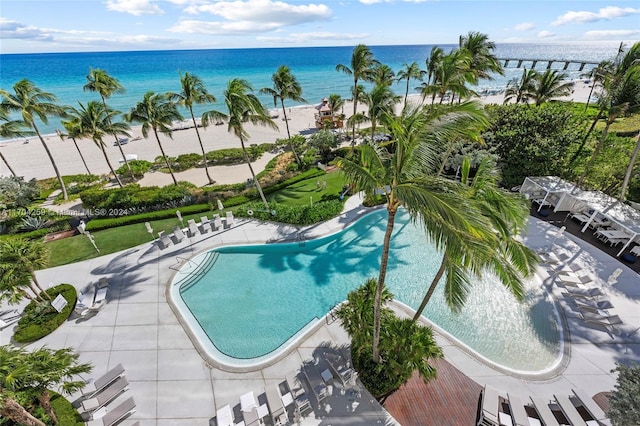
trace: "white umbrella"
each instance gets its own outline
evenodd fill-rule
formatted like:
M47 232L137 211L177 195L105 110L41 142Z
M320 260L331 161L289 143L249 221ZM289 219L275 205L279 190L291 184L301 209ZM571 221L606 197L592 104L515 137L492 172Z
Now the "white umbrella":
M220 199L218 199L217 202L217 206L219 210L223 210L224 208L224 207Z
M607 283L611 285L617 283L617 280L620 275L623 271L621 268L617 268L609 277L607 281Z

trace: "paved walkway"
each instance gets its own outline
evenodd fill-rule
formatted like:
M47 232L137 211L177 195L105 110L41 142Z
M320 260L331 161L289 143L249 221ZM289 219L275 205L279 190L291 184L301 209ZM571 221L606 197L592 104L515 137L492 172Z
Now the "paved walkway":
M166 287L181 259L223 244L254 243L290 239L301 232L297 227L246 220L224 232L195 237L162 251L154 244L149 243L121 252L75 264L39 271L38 278L43 283L71 283L78 289L105 276L111 283L106 307L92 318L67 322L52 334L29 346L74 347L81 359L95 364L93 377L97 377L121 361L125 367L132 388L126 393L136 398L137 412L123 425L130 425L139 419L141 425L211 425L217 409L227 404L237 408L240 395L252 390L258 396L272 383L294 373L324 345L340 346L348 343L347 336L338 324L323 325L300 343L287 357L271 366L255 372L233 373L214 368L201 357L166 301ZM552 292L567 320L570 355L561 371L544 379L520 378L487 366L441 335L437 337L449 362L480 385L491 384L499 389L526 397L532 394L552 397L553 393L568 393L572 387L580 387L590 395L611 390L616 380L610 373L616 362L640 361L640 280L637 274L615 260L566 234L555 241L554 251L567 253L570 262L581 264L598 282L615 307L611 312L620 315L624 322L619 334L611 335L600 329L585 326L544 268L539 271L548 289ZM394 420L364 391L354 407L341 392L334 392L328 406L314 407L315 415L306 417L302 424L349 425L393 424ZM347 201L345 213L330 221L303 230L306 239L340 230L368 211L356 196ZM548 245L553 236L554 227L532 218L525 240L532 248ZM605 285L606 278L619 266L624 269L616 285ZM10 330L0 334L0 344L9 343Z

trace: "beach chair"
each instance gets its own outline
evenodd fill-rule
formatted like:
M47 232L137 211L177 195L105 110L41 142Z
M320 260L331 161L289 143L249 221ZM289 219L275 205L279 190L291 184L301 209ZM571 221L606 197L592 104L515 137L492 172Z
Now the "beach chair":
M279 384L275 383L267 383L265 391L267 400L268 407L271 414L272 421L274 425L283 425L288 422L288 418L283 401L282 402L281 395L279 389Z
M316 367L316 366L311 363L307 363L302 368L304 376L308 383L310 388L319 404L326 398L329 396L327 387L325 381Z
M226 214L225 223L227 228L229 228L233 225L234 221L234 217L232 211L227 211Z
M99 418L93 419L86 423L87 426L112 426L121 422L135 412L136 405L133 397L130 397L117 406L112 409L107 409L105 415Z
M158 245L161 250L163 250L170 246L172 242L170 238L162 231L159 235Z
M129 388L129 384L125 376L121 376L99 392L93 397L85 400L81 402L82 409L86 412L91 412L97 410L106 405L113 400L119 395L124 392Z
M564 395L554 395L556 402L566 419L569 420L570 424L574 426L587 426L587 424L571 401L570 401L568 396Z
M589 312L582 312L580 315L585 322L591 324L597 325L605 328L608 332L612 332L616 330L616 326L623 323L622 319L617 315L604 315L599 313Z
M250 426L259 424L263 424L262 419L268 415L269 411L266 404L258 405L253 390L244 394L240 398L241 412L246 426Z
M597 298L603 295L602 291L598 288L565 288L565 295L568 295L569 297L576 298L590 299Z
M498 416L499 408L499 398L497 390L486 384L481 394L481 410L477 426L498 426L499 424Z
M545 426L561 426L549 406L549 402L544 398L537 396L531 396L530 398L537 413Z
M609 423L608 419L604 411L596 404L594 400L587 395L582 389L571 389L575 397L575 401L574 405L581 406L588 412L590 416L598 422L603 423Z
M198 228L196 224L194 219L189 219L188 222L187 236L190 238L191 238L197 235L198 233Z
M578 275L574 273L564 271L564 273L560 273L555 276L560 282L564 286L579 287L585 284L592 282L591 278L585 275Z
M349 367L347 363L341 355L335 354L330 352L326 352L324 357L334 374L341 382L343 386L350 382L352 379L355 371Z
M213 220L213 224L212 228L214 232L215 231L222 229L222 222L221 218L219 214L215 214Z
M207 216L202 216L200 219L200 224L198 225L199 233L204 234L211 230L211 224Z
M94 381L86 384L84 388L81 391L83 396L91 398L100 391L117 379L125 374L125 370L122 364L118 364L113 368L103 375Z
M524 405L520 399L516 395L507 394L507 397L514 426L530 426L531 422L525 410Z
M175 226L173 229L173 233L170 238L171 238L171 240L174 244L178 244L179 243L185 239L185 235L181 228L179 226Z
M584 311L595 312L614 308L611 302L607 300L597 301L589 299L585 299L575 298L577 299L572 299L574 303L579 310Z
M74 308L74 310L78 315L83 316L88 313L89 308L93 306L96 293L97 287L91 283L90 283L79 291L77 296L76 305Z
M284 406L287 407L293 402L299 414L303 415L307 410L311 410L310 402L303 387L301 385L297 375L290 378L288 376L285 382L288 393L281 393L281 398ZM289 386L291 382L295 386L293 387ZM279 391L283 391L282 386Z

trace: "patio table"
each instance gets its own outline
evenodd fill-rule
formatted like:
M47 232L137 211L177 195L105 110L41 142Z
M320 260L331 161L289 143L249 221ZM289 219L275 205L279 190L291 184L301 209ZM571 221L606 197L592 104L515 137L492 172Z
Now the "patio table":
M598 230L595 234L601 235L605 237L605 238L609 240L614 239L629 239L630 237L626 232L619 230Z

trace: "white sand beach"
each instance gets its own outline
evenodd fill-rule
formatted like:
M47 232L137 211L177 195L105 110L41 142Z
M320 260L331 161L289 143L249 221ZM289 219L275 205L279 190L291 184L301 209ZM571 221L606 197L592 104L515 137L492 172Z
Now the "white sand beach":
M29 144L20 141L0 143L0 150L15 172L26 179L56 177L53 168L40 141L35 137L29 137ZM49 135L44 137L62 175L80 174L86 173L80 157L72 141L68 139L62 141L57 135ZM168 156L201 152L194 129L174 130L172 139L166 136L160 136L163 147ZM124 154L135 154L138 159L152 161L161 154L157 143L153 135L146 139L132 140L142 136L140 126L132 127L130 142L123 146ZM291 135L300 133L307 134L315 132L315 107L320 101L312 105L296 107L287 110ZM200 130L205 151L241 146L239 140L229 132L225 124ZM279 127L278 131L248 124L244 127L250 135L247 145L252 144L271 143L280 138L286 138L286 127L280 110L280 116L274 120ZM109 170L101 151L91 140L77 140L78 144L87 162L90 171L94 174L107 174ZM231 183L242 182L251 176L248 167L243 164L234 166L221 166L209 168L212 178L218 183ZM204 169L197 168L176 174L177 179L191 182L199 186L208 184ZM156 172L148 174L138 183L149 186L153 185L162 186L172 183L170 174ZM586 103L590 87L579 80L575 85L574 93L566 99ZM118 168L121 155L111 136L105 139L107 153L114 168ZM254 163L256 172L262 171L268 162L275 155L268 153ZM503 94L482 96L479 101L486 104L503 102ZM4 163L0 162L0 176L11 176ZM347 117L351 115L353 108L352 104L347 103L343 108ZM411 95L412 102L420 102L420 95ZM358 106L359 110L366 111L366 106Z

